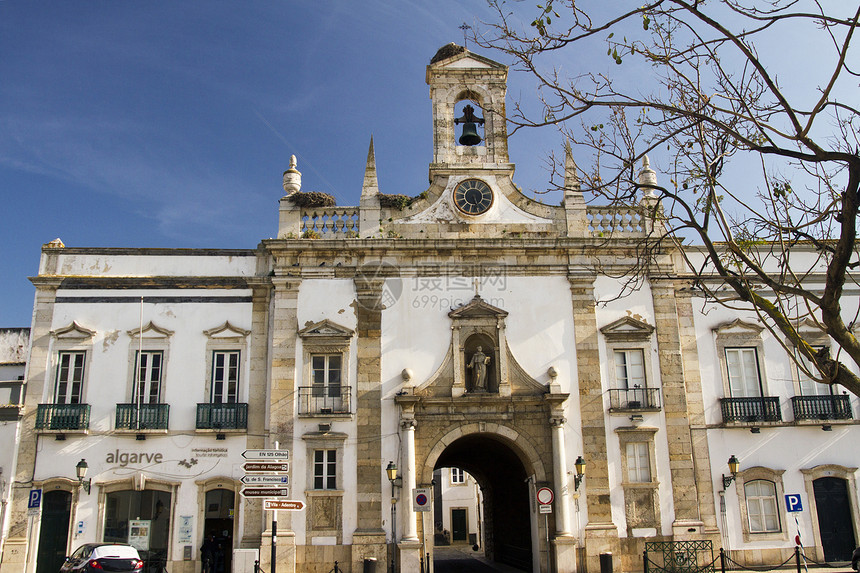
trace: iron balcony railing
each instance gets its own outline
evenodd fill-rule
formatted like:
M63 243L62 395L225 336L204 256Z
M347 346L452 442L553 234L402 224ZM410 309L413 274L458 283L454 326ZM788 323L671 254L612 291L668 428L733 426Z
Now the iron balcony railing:
M168 427L169 409L169 404L117 404L116 411L116 429L121 430L166 430Z
M248 411L248 403L197 403L196 429L231 430L247 429Z
M36 430L85 430L89 428L90 412L90 404L38 404L37 411Z
M853 419L849 396L845 395L824 395L822 396L796 396L791 398L793 411L795 420L830 420Z
M610 400L610 408L614 409L623 410L656 409L660 409L660 396L659 389L655 388L635 388L631 389L613 389L609 390Z
M740 398L720 398L723 423L736 422L778 422L782 420L778 397L744 397Z
M311 386L299 388L299 414L350 414L350 388L346 386L340 386L332 385L330 386Z

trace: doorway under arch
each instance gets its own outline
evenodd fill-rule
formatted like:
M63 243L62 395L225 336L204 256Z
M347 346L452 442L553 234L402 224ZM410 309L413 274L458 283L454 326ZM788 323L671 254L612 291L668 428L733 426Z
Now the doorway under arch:
M459 468L472 475L481 489L483 500L481 529L484 537L484 554L489 559L527 571L532 570L532 516L530 510L530 499L529 476L533 475L509 443L499 436L483 433L460 437L446 447L436 461L434 469Z

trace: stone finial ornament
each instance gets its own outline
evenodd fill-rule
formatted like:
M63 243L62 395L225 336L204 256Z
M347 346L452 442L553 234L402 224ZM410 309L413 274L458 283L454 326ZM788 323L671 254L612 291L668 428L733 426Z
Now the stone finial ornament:
M297 163L295 155L291 155L289 169L283 173L283 187L288 196L299 191L301 187L301 172L298 171L296 167Z
M656 197L654 190L658 185L656 173L650 166L650 161L647 155L644 155L642 162L642 170L640 171L638 179L639 185L643 187L643 197L651 199Z
M377 195L379 194L379 189L377 175L377 171L375 159L375 154L373 136L371 135L364 178L361 193L362 197Z
M577 171L577 166L573 158L571 146L569 140L565 144L565 154L564 181L565 195L579 193L581 190L581 186Z

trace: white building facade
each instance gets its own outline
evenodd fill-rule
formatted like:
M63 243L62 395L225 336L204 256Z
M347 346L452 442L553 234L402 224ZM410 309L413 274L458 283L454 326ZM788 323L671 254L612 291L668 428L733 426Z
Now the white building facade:
M857 399L805 384L781 349L751 316L704 306L683 276L671 270L651 274L637 291L621 296L622 284L609 276L629 268L653 223L645 215L651 197L626 210L587 206L569 159L563 204L552 207L526 198L514 183L504 124L507 67L451 44L438 51L425 72L433 105L434 146L429 185L410 197L380 194L371 144L359 207L331 207L324 194L301 192L301 176L294 161L285 173L277 238L263 241L256 250L76 249L57 241L45 245L38 277L26 395L9 531L0 570L51 573L83 541L131 541L173 573L200 571L200 544L212 534L220 546L225 570L244 571L257 557L267 572L274 554L278 571L360 571L367 560L418 572L436 526L413 509L412 490L431 487L434 470L457 468L471 475L481 490L479 537L486 557L529 571L597 571L600 553L611 552L622 571L640 570L646 541L708 540L750 564L780 561L794 550L794 520L786 514L783 494L799 492L806 506L800 524L804 548L819 559L843 556L825 527L845 495L852 545L859 530L852 443ZM282 497L302 502L302 511L264 511L261 497L242 494L246 450L283 450ZM535 493L543 487L554 491L549 518L540 513ZM27 503L31 489L43 491L42 511L28 516ZM742 470L724 487L727 459L737 456ZM399 468L393 484L385 471L390 460ZM458 138L460 122L479 140ZM75 474L83 459L88 471L82 481ZM579 457L585 462L585 477L574 470Z

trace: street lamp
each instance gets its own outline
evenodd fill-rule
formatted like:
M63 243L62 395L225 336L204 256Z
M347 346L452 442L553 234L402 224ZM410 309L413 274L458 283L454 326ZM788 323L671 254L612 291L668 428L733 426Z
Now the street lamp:
M728 461L729 470L731 475L727 476L724 473L722 477L723 482L723 486L724 490L728 488L731 483L735 480L740 467L740 463L736 456L732 453Z
M575 490L578 490L583 479L585 475L586 462L581 455L576 458L575 464L576 474L574 477L574 482Z
M86 474L88 470L88 465L85 459L82 458L76 465L76 475L80 485L88 495L91 491L91 479L85 479Z
M392 535L391 568L392 573L395 571L396 531L396 508L395 487L402 487L402 478L398 476L397 466L393 461L389 461L385 471L391 484L391 527Z

